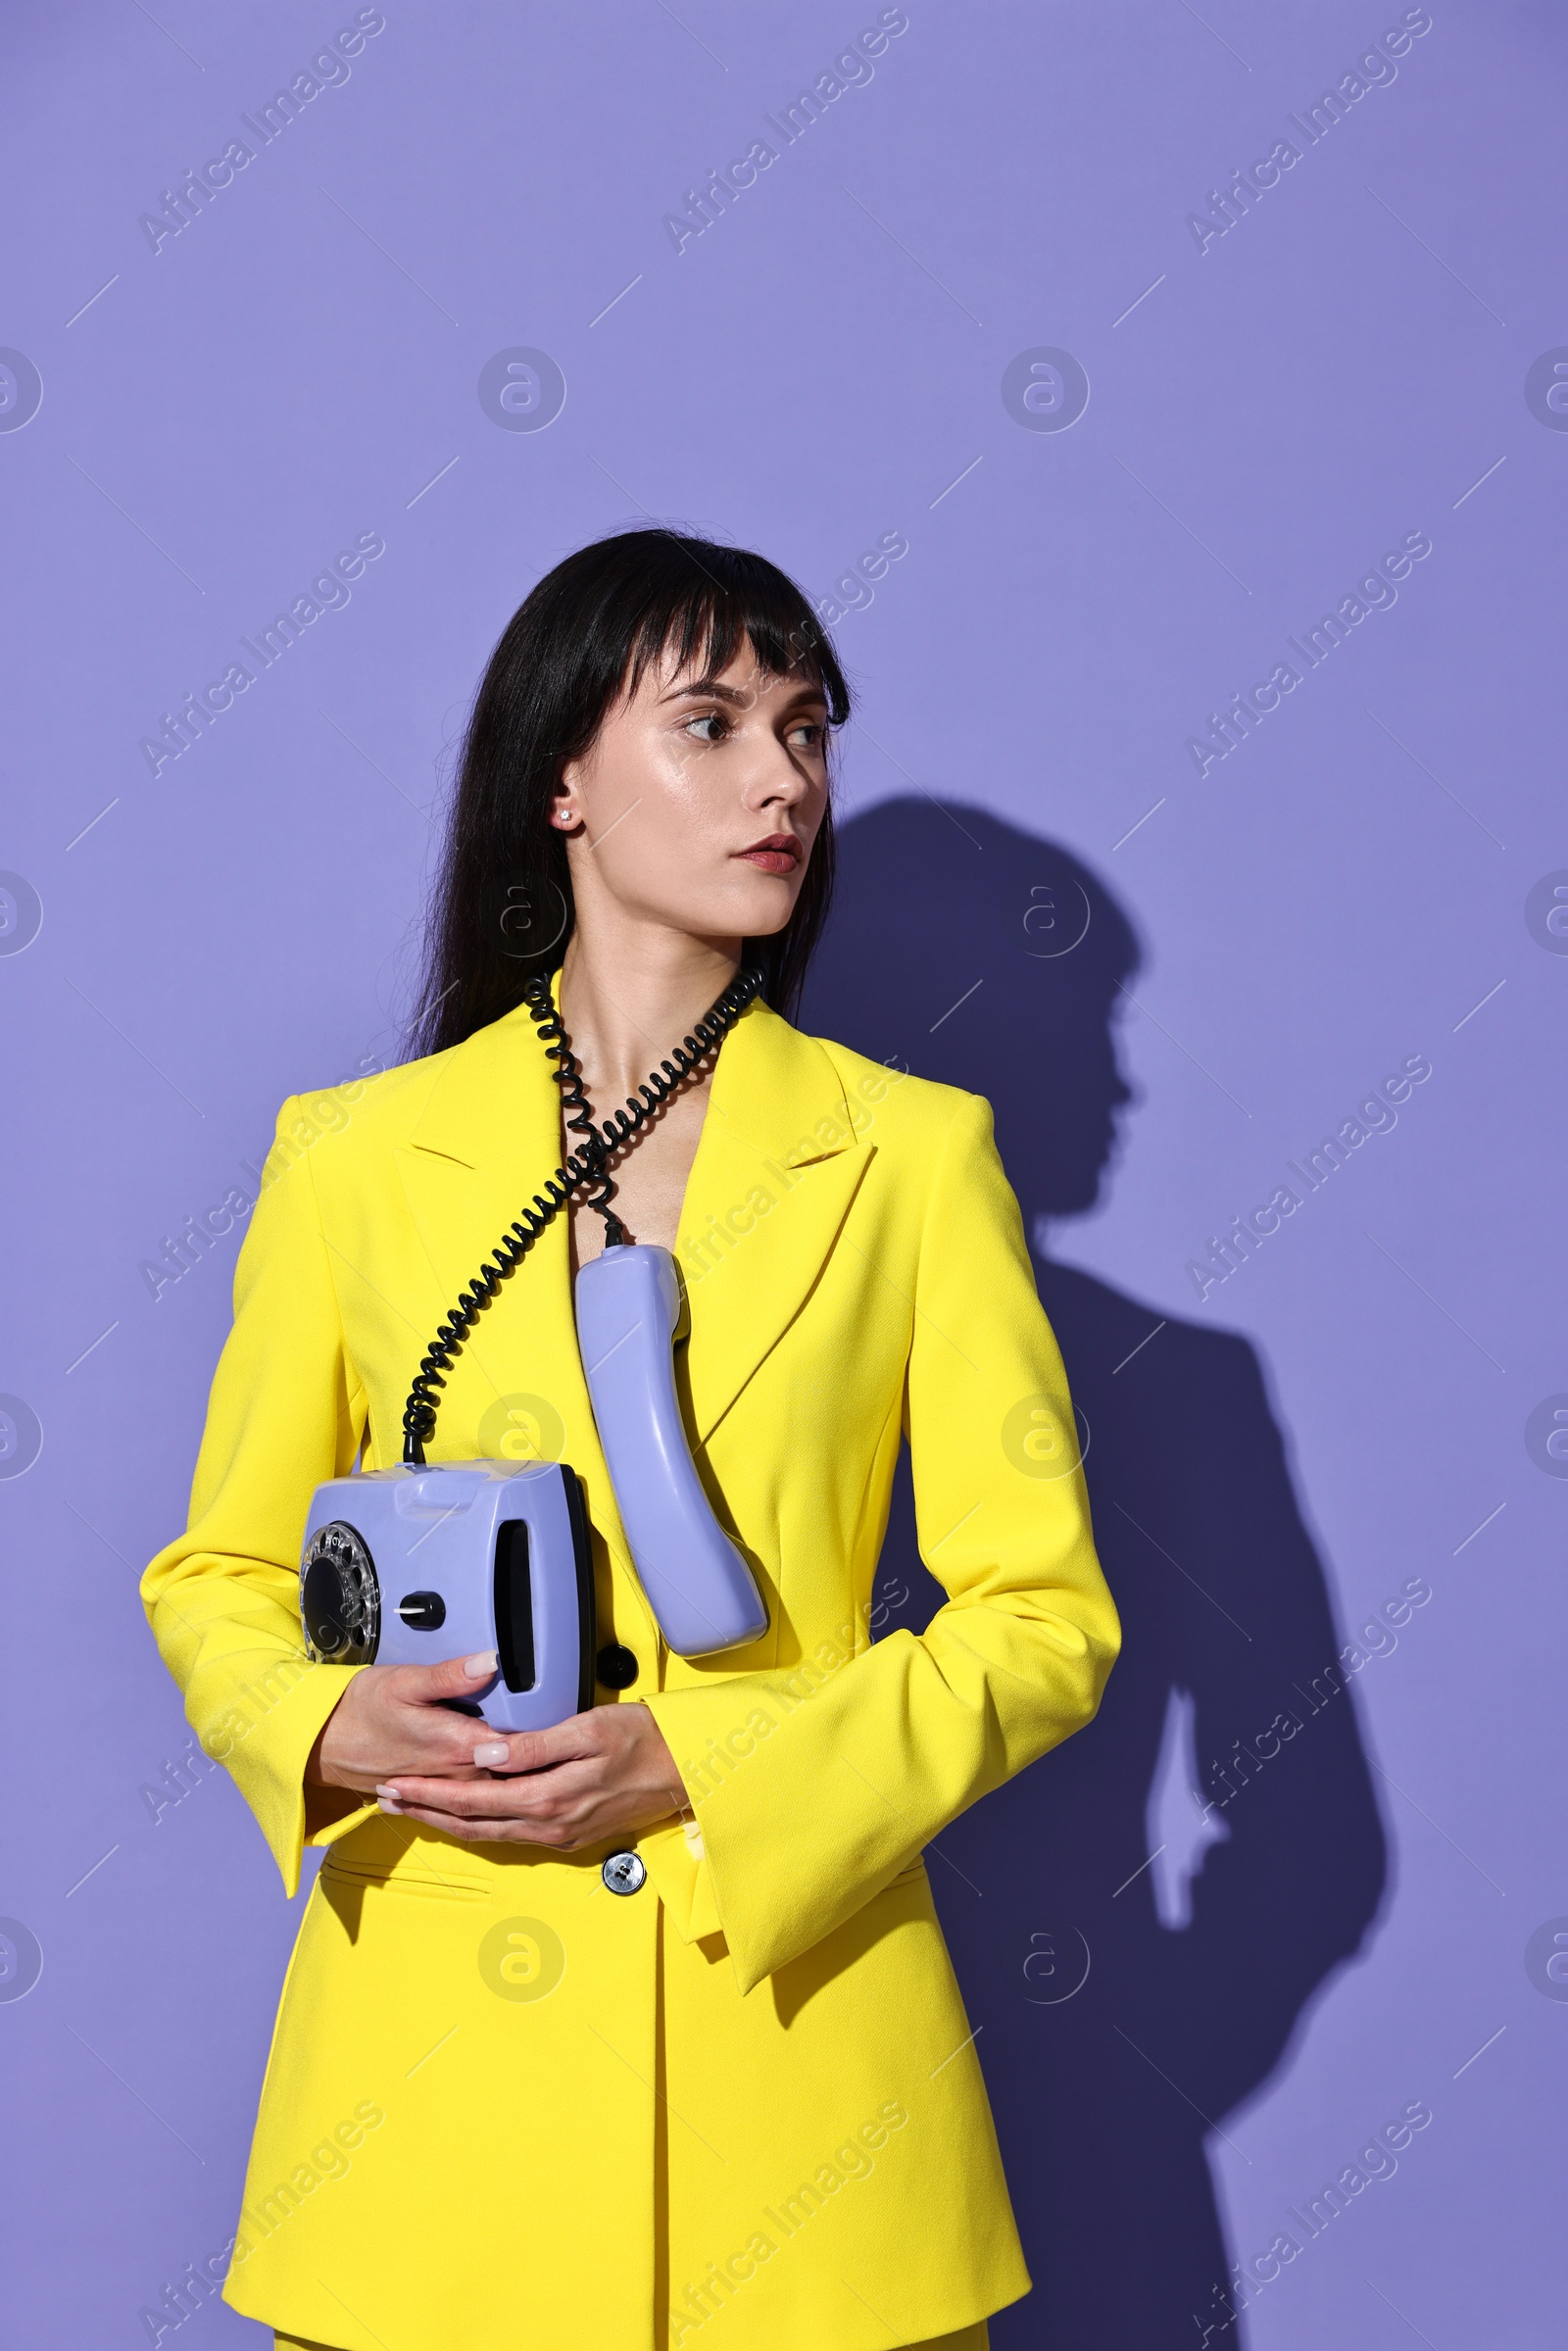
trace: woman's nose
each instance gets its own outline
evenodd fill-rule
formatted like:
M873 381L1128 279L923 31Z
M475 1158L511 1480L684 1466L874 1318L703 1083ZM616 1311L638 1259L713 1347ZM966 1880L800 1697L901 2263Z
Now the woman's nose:
M744 790L747 806L754 808L781 803L793 807L804 801L811 789L811 779L805 775L785 745L769 733L766 740L756 745L748 761Z

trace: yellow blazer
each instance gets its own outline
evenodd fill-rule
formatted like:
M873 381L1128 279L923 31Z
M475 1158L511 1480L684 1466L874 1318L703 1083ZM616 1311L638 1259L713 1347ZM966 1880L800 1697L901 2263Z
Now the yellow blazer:
M612 1842L577 1853L466 1844L302 1782L309 1751L352 1671L305 1659L296 1574L308 1497L321 1479L401 1459L401 1412L414 1369L446 1311L561 1154L558 1092L528 1014L519 1008L447 1053L284 1106L235 1277L235 1319L213 1384L186 1532L149 1564L142 1597L194 1727L251 1803L291 1891L306 1841L327 1847L284 1984L225 2294L233 2306L287 2332L358 2351L470 2351L478 2343L636 2351L672 2344L874 2350L965 2327L1029 2290L980 2069L935 1911L921 1850L956 1814L1091 1719L1119 1644L1118 1619L1096 1558L1068 1392L982 1099L897 1073L797 1030L756 1002L722 1047L684 1204L680 1251L691 1303L681 1396L709 1495L760 1577L772 1622L756 1645L705 1665L667 1654L631 1567L591 1413L573 1330L566 1225L559 1219L479 1321L444 1391L433 1460L540 1447L577 1468L592 1517L601 1636L634 1651L641 1677L620 1700L652 1706L696 1811L636 1837L649 1882L622 1898L599 1875ZM951 1597L925 1631L870 1640L867 1617L902 1430L910 1442L921 1553Z

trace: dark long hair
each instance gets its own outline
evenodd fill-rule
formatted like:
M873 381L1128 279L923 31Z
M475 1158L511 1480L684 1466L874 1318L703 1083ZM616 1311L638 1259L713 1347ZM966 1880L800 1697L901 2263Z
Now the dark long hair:
M822 623L798 586L763 557L662 528L628 530L586 546L561 563L535 585L503 633L485 670L464 738L439 876L426 923L422 976L411 1032L414 1053L430 1053L454 1046L517 1005L527 976L561 967L574 919L564 840L549 820L553 791L564 763L585 754L618 694L634 691L648 664L668 650L682 667L699 657L708 675L719 673L747 642L768 674L804 673L820 686L835 729L850 714L850 691ZM794 1010L830 901L834 864L831 807L822 817L790 923L773 938L747 942L746 959L763 967L767 1002L787 1015Z

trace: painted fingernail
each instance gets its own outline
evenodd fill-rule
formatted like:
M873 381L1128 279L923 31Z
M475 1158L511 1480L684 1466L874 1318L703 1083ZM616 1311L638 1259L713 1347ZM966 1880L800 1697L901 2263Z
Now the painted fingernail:
M378 1801L378 1809L384 1813L401 1816L402 1808L399 1802L388 1796L381 1796Z
M472 1752L472 1761L475 1766L484 1767L504 1764L509 1758L509 1748L506 1742L501 1740L491 1740L479 1743Z
M464 1666L465 1673L471 1679L492 1679L498 1671L498 1655L496 1650L491 1649L466 1658Z
M396 1801L401 1800L401 1790L393 1784L377 1784L374 1791L377 1797L386 1797Z

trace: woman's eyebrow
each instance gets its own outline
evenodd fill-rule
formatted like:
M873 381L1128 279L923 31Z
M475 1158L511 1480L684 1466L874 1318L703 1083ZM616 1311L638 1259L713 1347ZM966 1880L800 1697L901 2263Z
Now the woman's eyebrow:
M682 699L718 699L739 708L748 706L755 698L749 691L724 685L712 677L670 688L660 700L666 702ZM785 707L793 708L803 703L826 704L827 696L819 685L810 681L804 681Z
M738 706L745 704L753 698L743 690L726 686L711 678L707 678L672 688L662 697L662 701L694 698L716 698Z

